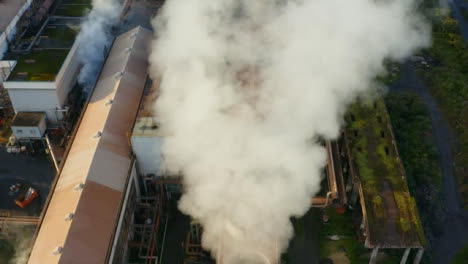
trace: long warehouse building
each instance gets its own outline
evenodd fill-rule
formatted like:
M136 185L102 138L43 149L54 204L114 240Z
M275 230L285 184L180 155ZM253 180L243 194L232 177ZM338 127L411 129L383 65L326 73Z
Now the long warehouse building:
M44 216L29 258L28 264L79 263L106 263L111 253L120 213L129 179L135 174L130 146L128 142L127 134L131 129L135 120L147 77L149 48L152 32L146 29L138 27L116 38L85 111L67 156L59 173L57 183Z

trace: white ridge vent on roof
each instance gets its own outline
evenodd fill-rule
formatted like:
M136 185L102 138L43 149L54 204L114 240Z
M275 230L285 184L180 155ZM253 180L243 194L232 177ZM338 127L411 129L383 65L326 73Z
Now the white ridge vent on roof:
M101 137L102 133L101 131L97 131L93 136L94 139L97 138Z
M78 184L74 187L75 192L76 191L78 191L83 189L84 188L84 184L82 183L80 183Z
M118 79L122 76L124 72L123 71L119 71L121 72L118 72L115 74L115 78Z
M73 213L68 213L64 218L65 221L71 221L73 219L74 215Z
M55 255L61 254L63 250L63 247L59 246L57 246L53 251L52 253Z

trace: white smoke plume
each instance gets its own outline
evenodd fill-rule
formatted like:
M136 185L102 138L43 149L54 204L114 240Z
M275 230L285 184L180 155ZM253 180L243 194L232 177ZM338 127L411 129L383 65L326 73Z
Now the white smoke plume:
M333 139L338 136L346 107L359 96L373 91L375 76L384 73L383 59L401 60L430 43L430 28L416 11L416 2L411 0L206 0L168 0L153 22L156 34L151 57L153 77L162 76L160 96L154 109L168 135L162 149L168 171L183 173L185 190L179 206L181 210L200 222L204 228L202 243L216 257L221 257L223 263L267 263L261 261L267 259L273 262L278 254L286 249L293 232L290 217L300 217L309 209L312 197L319 191L322 170L326 162L326 151L318 142L320 138Z
M109 49L112 40L111 27L117 23L118 21L121 9L121 5L119 0L93 0L92 5L93 7L82 24L80 32L77 38L79 45L77 52L80 60L83 65L78 77L78 82L84 86L86 90L90 90L96 79L100 68L104 60L104 49Z
M10 251L14 252L9 259L0 259L1 263L10 264L26 264L31 250L32 238L35 228L34 226L23 226L12 224L8 225L4 226L4 231L8 232L8 236L3 237L0 240L2 248L3 253Z

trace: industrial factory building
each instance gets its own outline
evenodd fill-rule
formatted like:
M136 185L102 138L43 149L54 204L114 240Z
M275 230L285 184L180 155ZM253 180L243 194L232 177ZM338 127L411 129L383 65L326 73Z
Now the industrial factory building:
M131 142L132 148L137 159L137 163L139 171L142 175L149 176L160 176L162 173L162 162L161 147L164 137L164 133L161 131L157 116L153 115L153 107L159 94L159 80L152 81L148 80L143 97L140 104L140 109L131 134Z
M166 133L160 126L158 116L154 114L153 107L158 97L160 80L148 78L148 61L152 32L139 26L117 37L113 43L98 80L61 163L56 181L47 201L28 261L29 264L78 263L176 263L181 259L186 263L213 263L211 256L201 248L202 227L177 211L177 201L182 192L181 177L165 175L164 160L161 149ZM328 153L328 163L325 169L320 192L311 201L311 207L323 208L333 205L341 209L347 204L360 213L359 220L363 243L373 251L369 263L375 263L379 249L403 248L402 264L406 262L412 248L417 251L414 263L418 264L424 251L424 236L415 203L408 190L404 168L401 163L384 103L380 100L372 107L355 105L347 117L347 127L339 140L322 142ZM66 112L65 104L79 69L75 28L63 28L51 17L32 42L38 49L0 63L6 67L4 84L11 98L16 114L12 130L18 139L44 135L45 123L56 123L63 119ZM47 49L42 45L53 47L66 46L66 49L57 48ZM55 57L49 66L51 56ZM66 38L56 36L73 36Z
M46 113L48 121L52 123L56 123L62 120L67 109L64 108L67 98L67 96L74 84L79 70L79 63L76 52L77 48L77 41L74 44L69 50L62 50L64 49L36 51L28 55L24 55L12 62L10 72L3 84L9 95L15 112L30 111ZM52 37L48 41L55 41ZM38 64L42 64L39 68Z
M405 264L412 248L416 250L414 264L420 263L424 251L425 239L415 200L409 192L404 168L401 162L387 111L382 99L370 106L355 104L347 116L347 126L342 137L338 142L341 150L340 161L343 171L344 180L348 194L348 202L351 207L361 211L359 228L362 232L364 242L366 247L372 249L370 264L376 263L377 256L379 249L405 249L400 263Z
M67 5L60 4L52 15L48 16L37 11L34 17L29 18L23 17L23 24L28 24L28 27L18 32L17 36L10 44L10 50L5 56L4 61L0 61L1 78L9 96L15 112L42 112L46 115L47 123L55 125L65 118L68 111L66 106L68 95L75 83L80 67L80 61L77 54L78 44L75 39L79 31L81 21L80 17L65 17L60 15L62 8ZM47 10L53 2L45 1L39 10ZM40 25L33 26L30 21L42 21ZM17 1L31 4L31 0L27 1ZM19 17L15 17L14 21L18 21ZM0 9L3 13L3 6Z
M28 263L32 264L53 263L103 263L121 253L122 245L116 242L121 234L116 229L122 230L127 220L120 212L121 208L135 204L127 200L134 185L136 172L126 134L131 128L135 119L147 77L147 60L152 32L139 27L116 38L85 111L70 147L60 169L57 182L41 224Z

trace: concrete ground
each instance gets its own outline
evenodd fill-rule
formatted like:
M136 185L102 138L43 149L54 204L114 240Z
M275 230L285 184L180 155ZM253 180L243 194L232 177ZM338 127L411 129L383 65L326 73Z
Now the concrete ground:
M50 189L50 186L55 176L55 170L49 156L38 153L34 156L27 156L24 154L8 154L3 146L0 149L0 212L10 212L11 216L20 215L39 216L43 207ZM24 209L19 208L14 202L14 200L21 192L26 191L27 186L31 186L39 190L39 196L30 204ZM22 183L23 187L19 192L15 193L10 192L10 186L17 182Z

